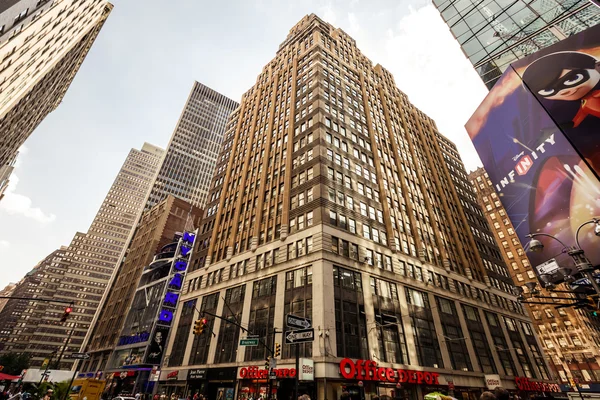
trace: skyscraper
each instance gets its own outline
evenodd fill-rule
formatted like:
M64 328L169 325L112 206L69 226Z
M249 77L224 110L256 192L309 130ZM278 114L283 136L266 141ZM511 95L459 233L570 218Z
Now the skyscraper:
M99 310L97 320L90 333L89 344L84 350L92 356L83 366L83 369L105 370L109 356L118 343L120 333L133 300L140 279L143 273L153 261L154 256L159 253L163 247L172 243L177 233L183 232L189 215L191 225L198 226L202 217L202 210L170 195L165 199L144 213L138 225L129 247L127 256L123 264L119 269L114 282L106 299Z
M438 141L448 168L452 181L456 189L458 196L472 233L476 247L486 270L485 281L488 285L509 293L515 293L513 279L504 261L484 213L479 204L474 190L469 180L465 167L455 144L439 133L437 133Z
M2 326L0 329L0 350L3 350L8 342L24 333L19 324L26 320L28 315L29 301L22 298L34 298L37 294L43 279L46 275L52 273L52 269L58 267L64 256L66 249L64 246L51 253L42 260L17 283L9 295L15 297L21 297L21 299L6 299L2 302L6 302L0 311L0 321L2 321Z
M338 398L343 391L421 399L431 385L442 385L459 398L477 395L485 385L484 374L498 374L501 385L512 389L529 379L548 379L548 372L528 318L513 294L487 285L485 268L440 147L435 123L410 103L406 95L397 88L390 73L364 56L349 35L311 14L297 23L258 77L255 85L243 95L241 103L228 124L199 234L164 354L158 379L159 391L183 397L200 390L209 398L257 398L267 392L265 359L278 342L283 347L276 368L277 398L288 399L293 393L293 376L306 373L300 390L314 398ZM288 313L311 320L315 340L299 344L286 344L296 340L286 323ZM203 334L194 335L192 327L199 318L207 318ZM116 381L127 374L125 368L108 369ZM240 338L256 337L256 345L240 346ZM298 370L293 360L296 348L301 359Z
M236 102L200 83L195 82L167 148L166 154L146 205L147 210L171 194L188 202L203 209L208 193L208 186L212 177L223 136L226 122L232 111L238 106Z
M18 149L47 115L59 105L112 9L112 5L106 1L82 0L9 0L0 3L0 82L0 195L3 188L3 181L7 181L11 163L14 159Z
M466 56L473 65L489 90L511 63L596 24L600 23L600 13L597 6L589 0L540 0L533 3L523 0L517 0L513 2L465 0L461 1L447 0L434 0L434 4L440 12L442 17L461 46Z
M549 366L564 384L575 377L579 382L587 384L600 382L600 371L596 367L600 360L600 322L597 317L593 317L587 311L570 308L556 308L549 304L527 304L527 308L534 322L534 328L539 335ZM538 284L538 280L512 224L486 172L482 167L469 174L469 178L476 189L477 198L489 223L493 228L495 238L501 245L501 254L514 275L515 284L526 288L525 284L530 282ZM538 288L543 296L561 297L557 294Z
M68 354L79 349L107 286L133 232L133 228L140 216L164 152L158 147L145 143L140 150L135 149L131 150L95 217L87 233L76 233L62 260L45 275L40 284L36 296L74 302L72 315L64 324L58 322L64 311L64 305L31 301L23 314L24 326L18 333L11 334L4 351L29 352L32 356L32 367L39 366L45 357L53 351ZM73 361L63 357L60 365L67 368ZM72 330L72 338L67 340Z

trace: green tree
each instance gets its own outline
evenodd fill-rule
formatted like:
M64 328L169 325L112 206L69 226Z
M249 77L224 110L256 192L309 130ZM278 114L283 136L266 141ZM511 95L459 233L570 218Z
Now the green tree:
M59 382L54 385L54 392L52 398L52 400L61 400L63 399L65 394L69 391L69 387L70 383L69 381L62 381L64 382Z
M0 356L0 364L3 368L2 372L6 374L13 375L20 375L23 369L28 369L30 365L30 355L26 353L7 353Z

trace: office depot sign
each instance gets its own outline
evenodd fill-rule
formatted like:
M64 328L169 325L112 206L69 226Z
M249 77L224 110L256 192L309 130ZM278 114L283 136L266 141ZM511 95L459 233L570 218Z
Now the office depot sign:
M376 362L368 360L358 360L355 362L348 358L344 358L340 363L340 374L347 379L353 379L369 381L377 381L397 383L404 383L438 385L439 374L431 372L397 369L382 367L378 367Z
M267 379L269 376L269 370L255 366L251 366L249 367L241 367L238 372L238 376L242 379ZM271 371L275 372L278 379L283 378L296 378L296 368L278 368Z

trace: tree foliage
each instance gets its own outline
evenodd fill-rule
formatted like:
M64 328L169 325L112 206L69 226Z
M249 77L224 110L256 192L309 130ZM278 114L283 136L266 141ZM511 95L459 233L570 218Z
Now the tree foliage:
M6 374L13 375L20 375L23 369L28 369L30 365L30 355L26 353L7 353L0 356L0 364L3 368L2 372Z

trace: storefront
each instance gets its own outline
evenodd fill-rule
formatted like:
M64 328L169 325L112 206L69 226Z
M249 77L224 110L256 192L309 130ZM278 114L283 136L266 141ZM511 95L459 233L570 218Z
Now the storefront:
M187 370L173 370L171 371L161 371L159 380L159 384L157 392L161 399L170 399L173 394L176 399L185 398L187 382Z
M106 385L104 391L108 399L118 395L132 394L134 390L135 383L137 378L137 371L123 371L121 372L115 372L108 375L106 379Z
M295 366L288 366L284 365L272 370L270 376L268 370L257 366L241 367L238 370L238 400L256 400L261 398L266 399L270 389L271 393L271 399L276 400L288 400L293 398L297 372ZM315 385L308 376L314 377L314 367L308 367L303 365L304 362L300 364L304 367L305 374L299 377L300 379L298 390L299 394L308 394L312 399L316 399L315 394ZM313 368L310 373L306 372L308 368Z
M234 400L237 377L236 379L237 369L236 367L229 368L208 368L206 374L206 382L205 389L203 393L206 398L212 400Z
M562 392L559 384L539 381L533 381L526 377L515 377L516 394L523 399L552 398L561 396Z
M186 392L186 397L190 396L194 397L195 394L205 394L206 390L207 380L207 369L192 369L188 371L187 382L188 386Z
M376 396L380 397L385 396L395 399L417 400L423 397L428 392L447 392L448 388L445 382L440 382L440 374L435 372L399 369L377 366L377 362L369 360L353 360L346 358L339 362L339 371L342 382L332 382L334 395L339 396L343 392L348 392L352 400L365 400Z

